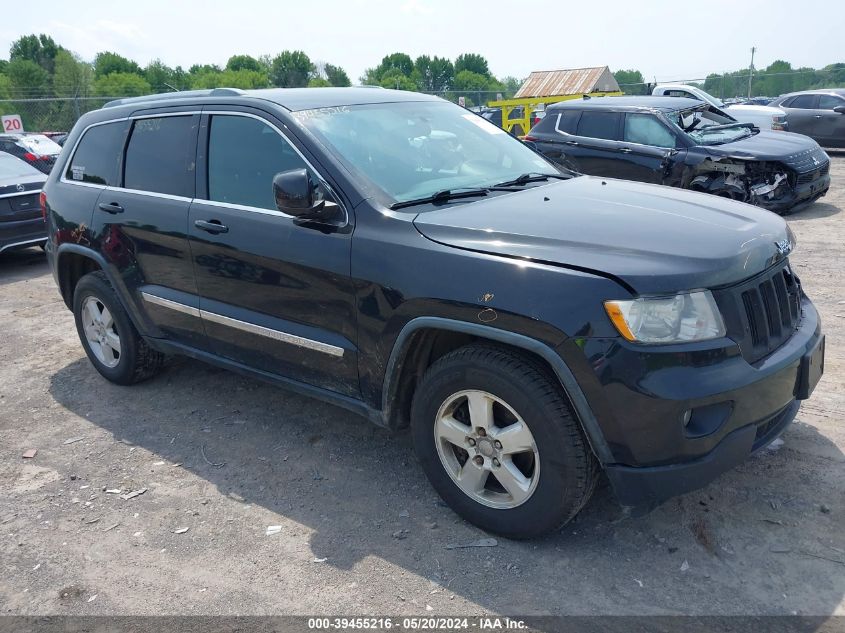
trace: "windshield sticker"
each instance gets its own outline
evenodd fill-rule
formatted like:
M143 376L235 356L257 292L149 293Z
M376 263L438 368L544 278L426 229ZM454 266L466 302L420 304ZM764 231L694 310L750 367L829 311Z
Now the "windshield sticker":
M506 132L502 129L479 116L474 114L463 114L463 118L471 122L490 134L502 134Z
M304 121L315 118L320 117L340 114L344 114L350 112L349 106L332 106L292 112L292 116L299 121Z
M84 180L84 176L85 168L84 166L72 166L71 171L73 180Z

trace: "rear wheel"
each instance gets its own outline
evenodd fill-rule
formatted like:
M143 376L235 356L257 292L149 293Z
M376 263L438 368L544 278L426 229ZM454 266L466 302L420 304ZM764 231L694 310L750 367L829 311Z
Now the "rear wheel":
M442 357L428 370L415 394L412 409L412 430L415 450L430 481L446 502L461 516L486 530L512 538L530 538L558 528L575 516L592 494L597 476L597 465L559 385L541 366L507 349L471 344Z
M95 271L82 277L77 284L74 293L73 310L78 334L89 359L100 374L114 383L128 385L147 379L156 373L162 364L164 356L150 347L141 337L129 319L106 276L102 271Z

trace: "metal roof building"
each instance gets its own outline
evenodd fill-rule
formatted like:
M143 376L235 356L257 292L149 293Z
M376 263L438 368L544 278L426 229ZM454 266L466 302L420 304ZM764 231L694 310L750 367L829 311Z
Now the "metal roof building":
M543 71L536 71L532 72L516 93L514 99L588 94L595 92L618 92L620 88L609 68L609 66L600 67Z

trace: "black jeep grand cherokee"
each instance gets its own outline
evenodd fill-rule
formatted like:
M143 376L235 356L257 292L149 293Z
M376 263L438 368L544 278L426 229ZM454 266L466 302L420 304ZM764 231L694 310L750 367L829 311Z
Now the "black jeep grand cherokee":
M645 508L706 483L782 433L820 378L824 345L818 316L787 261L794 240L782 219L751 206L702 194L649 185L565 175L539 155L479 116L437 98L386 89L219 90L115 101L78 121L45 188L52 269L90 360L105 378L124 385L153 376L167 353L184 354L266 379L339 404L393 429L411 426L416 452L434 487L458 513L484 528L511 537L537 536L570 520L588 500L603 468L621 504Z

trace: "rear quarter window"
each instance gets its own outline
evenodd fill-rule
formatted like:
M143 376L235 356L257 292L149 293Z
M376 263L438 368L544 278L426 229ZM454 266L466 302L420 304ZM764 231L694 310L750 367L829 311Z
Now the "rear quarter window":
M124 171L124 188L185 197L193 197L195 188L195 164L197 128L199 120L199 115L183 115L139 119L134 122L127 148Z
M544 117L531 129L531 133L554 134L555 132L555 128L560 115L557 113L549 113Z
M66 180L111 186L119 186L119 167L127 129L129 125L127 121L95 125L84 132L68 164L65 174Z

